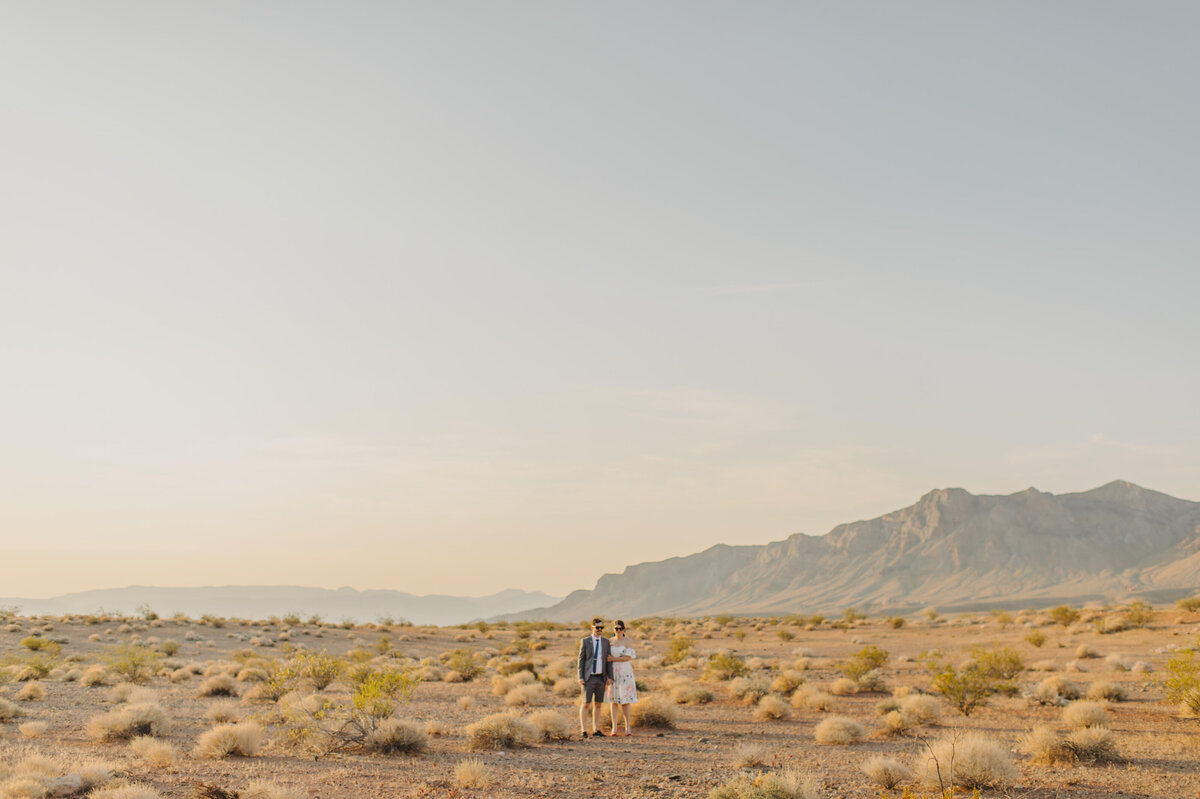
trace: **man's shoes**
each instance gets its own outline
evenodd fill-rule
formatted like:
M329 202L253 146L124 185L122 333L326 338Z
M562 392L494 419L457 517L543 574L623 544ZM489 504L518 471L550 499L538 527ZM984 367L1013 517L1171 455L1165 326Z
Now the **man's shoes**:
M580 734L582 739L586 739L589 737L587 732L585 730L581 730Z

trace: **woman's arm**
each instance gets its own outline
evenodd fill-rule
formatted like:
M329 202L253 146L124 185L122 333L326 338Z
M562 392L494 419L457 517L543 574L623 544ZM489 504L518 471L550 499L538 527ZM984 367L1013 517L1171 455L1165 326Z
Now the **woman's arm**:
M607 659L610 662L627 662L631 660L633 656L627 656L615 657L610 655Z

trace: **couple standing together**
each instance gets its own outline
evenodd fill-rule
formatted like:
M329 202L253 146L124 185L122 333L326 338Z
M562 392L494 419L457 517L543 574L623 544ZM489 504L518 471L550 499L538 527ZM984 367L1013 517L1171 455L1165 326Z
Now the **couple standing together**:
M587 704L592 703L591 737L603 735L598 731L600 707L603 702L608 701L611 707L612 729L609 736L630 735L630 705L637 701L636 683L630 661L637 656L625 634L624 621L617 620L614 627L615 635L611 641L604 637L604 621L599 618L593 618L591 635L581 640L578 660L578 677L582 690L582 700L579 711L581 738L589 737L586 727ZM625 733L618 733L618 706L624 723Z

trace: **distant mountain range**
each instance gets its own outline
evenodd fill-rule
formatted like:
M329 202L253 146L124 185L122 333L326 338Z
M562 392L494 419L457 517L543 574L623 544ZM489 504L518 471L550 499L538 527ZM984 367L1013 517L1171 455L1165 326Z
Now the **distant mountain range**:
M327 621L340 621L348 617L359 622L374 621L383 616L408 620L418 624L451 625L554 603L560 598L540 592L530 592L512 589L481 597L462 597L438 595L419 596L392 590L327 589L291 586L240 586L179 588L131 586L124 588L106 589L72 593L48 599L0 598L0 606L19 606L28 615L109 612L133 613L139 606L146 605L164 617L181 612L195 618L203 614L258 619L295 612L306 618L317 613Z
M603 575L592 590L577 590L550 607L523 610L507 617L572 621L600 614L611 617L729 613L838 612L848 607L873 611L911 612L930 605L949 611L1139 598L1162 601L1197 592L1200 581L1200 504L1117 481L1087 492L1055 495L1031 489L1005 496L977 496L958 488L932 490L911 506L871 520L840 525L822 537L800 534L761 546L715 546L697 554L630 566L623 573Z

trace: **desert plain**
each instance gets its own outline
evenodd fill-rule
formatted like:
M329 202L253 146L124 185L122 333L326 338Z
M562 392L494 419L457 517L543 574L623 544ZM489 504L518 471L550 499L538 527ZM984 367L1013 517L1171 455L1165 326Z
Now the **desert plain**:
M937 796L943 785L922 777L934 763L949 772L946 740L964 763L978 734L1001 760L953 789L955 795L1068 799L1091 797L1192 797L1200 795L1200 722L1167 698L1168 663L1200 641L1200 613L1166 605L1131 615L1128 607L1096 607L965 614L924 613L905 617L817 616L628 619L641 703L632 737L580 738L575 660L584 626L532 622L429 627L384 620L364 626L295 617L267 620L97 615L32 618L10 614L0 624L0 798L90 795L107 799L345 797L657 797L823 797ZM965 680L981 663L1000 664L978 706L965 716L937 687L935 672ZM1063 745L1080 729L1099 750ZM880 758L895 760L893 777L881 776Z

